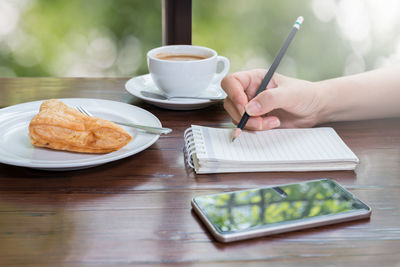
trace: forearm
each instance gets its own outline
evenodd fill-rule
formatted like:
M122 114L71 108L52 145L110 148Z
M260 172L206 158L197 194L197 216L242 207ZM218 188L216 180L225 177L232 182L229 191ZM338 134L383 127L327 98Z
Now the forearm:
M321 111L320 122L358 120L400 116L400 65L388 67L363 73L319 82L315 83L321 100Z

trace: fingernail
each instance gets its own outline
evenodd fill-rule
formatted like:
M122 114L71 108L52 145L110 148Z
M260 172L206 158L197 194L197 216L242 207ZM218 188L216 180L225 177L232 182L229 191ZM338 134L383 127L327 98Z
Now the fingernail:
M249 102L245 107L246 111L249 115L254 115L259 114L261 110L261 106L259 102L257 101L253 101Z
M242 105L238 104L237 103L237 108L238 110L240 115L243 115L244 113L244 109Z
M263 125L262 121L260 121L258 129L261 130L265 130L263 129Z
M273 120L269 122L269 127L271 128L275 128L280 126L280 121L277 119Z

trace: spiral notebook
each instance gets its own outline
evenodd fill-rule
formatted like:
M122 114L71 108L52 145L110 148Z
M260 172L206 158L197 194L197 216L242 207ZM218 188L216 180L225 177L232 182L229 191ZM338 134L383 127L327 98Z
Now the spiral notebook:
M275 129L267 131L243 132L235 142L231 142L233 129L221 128L215 128L193 125L184 132L185 146L185 154L188 165L194 169L198 174L211 173L242 172L294 171L317 171L340 170L353 170L359 161L357 157L343 141L333 128L326 127L298 129Z

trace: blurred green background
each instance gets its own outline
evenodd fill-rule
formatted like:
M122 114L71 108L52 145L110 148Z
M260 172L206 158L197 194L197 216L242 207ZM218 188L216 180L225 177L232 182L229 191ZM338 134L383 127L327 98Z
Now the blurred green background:
M305 21L301 30L296 36L277 71L283 74L309 80L317 80L356 73L390 64L400 59L400 37L399 32L400 16L396 15L400 7L400 0L313 0L295 1L283 0L279 1L241 0L193 0L193 44L211 47L231 60L231 72L254 68L268 68L291 28L296 18L300 15L304 16ZM147 73L146 58L146 51L161 44L161 0L0 0L0 77L30 76L78 77L130 77Z

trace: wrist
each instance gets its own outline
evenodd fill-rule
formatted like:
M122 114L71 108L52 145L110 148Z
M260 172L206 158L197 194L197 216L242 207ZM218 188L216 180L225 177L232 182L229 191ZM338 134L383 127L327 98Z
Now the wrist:
M335 121L334 115L335 113L335 102L338 101L337 97L337 92L334 86L331 86L329 81L320 81L318 82L314 82L314 88L319 104L317 115L317 124L320 124Z

